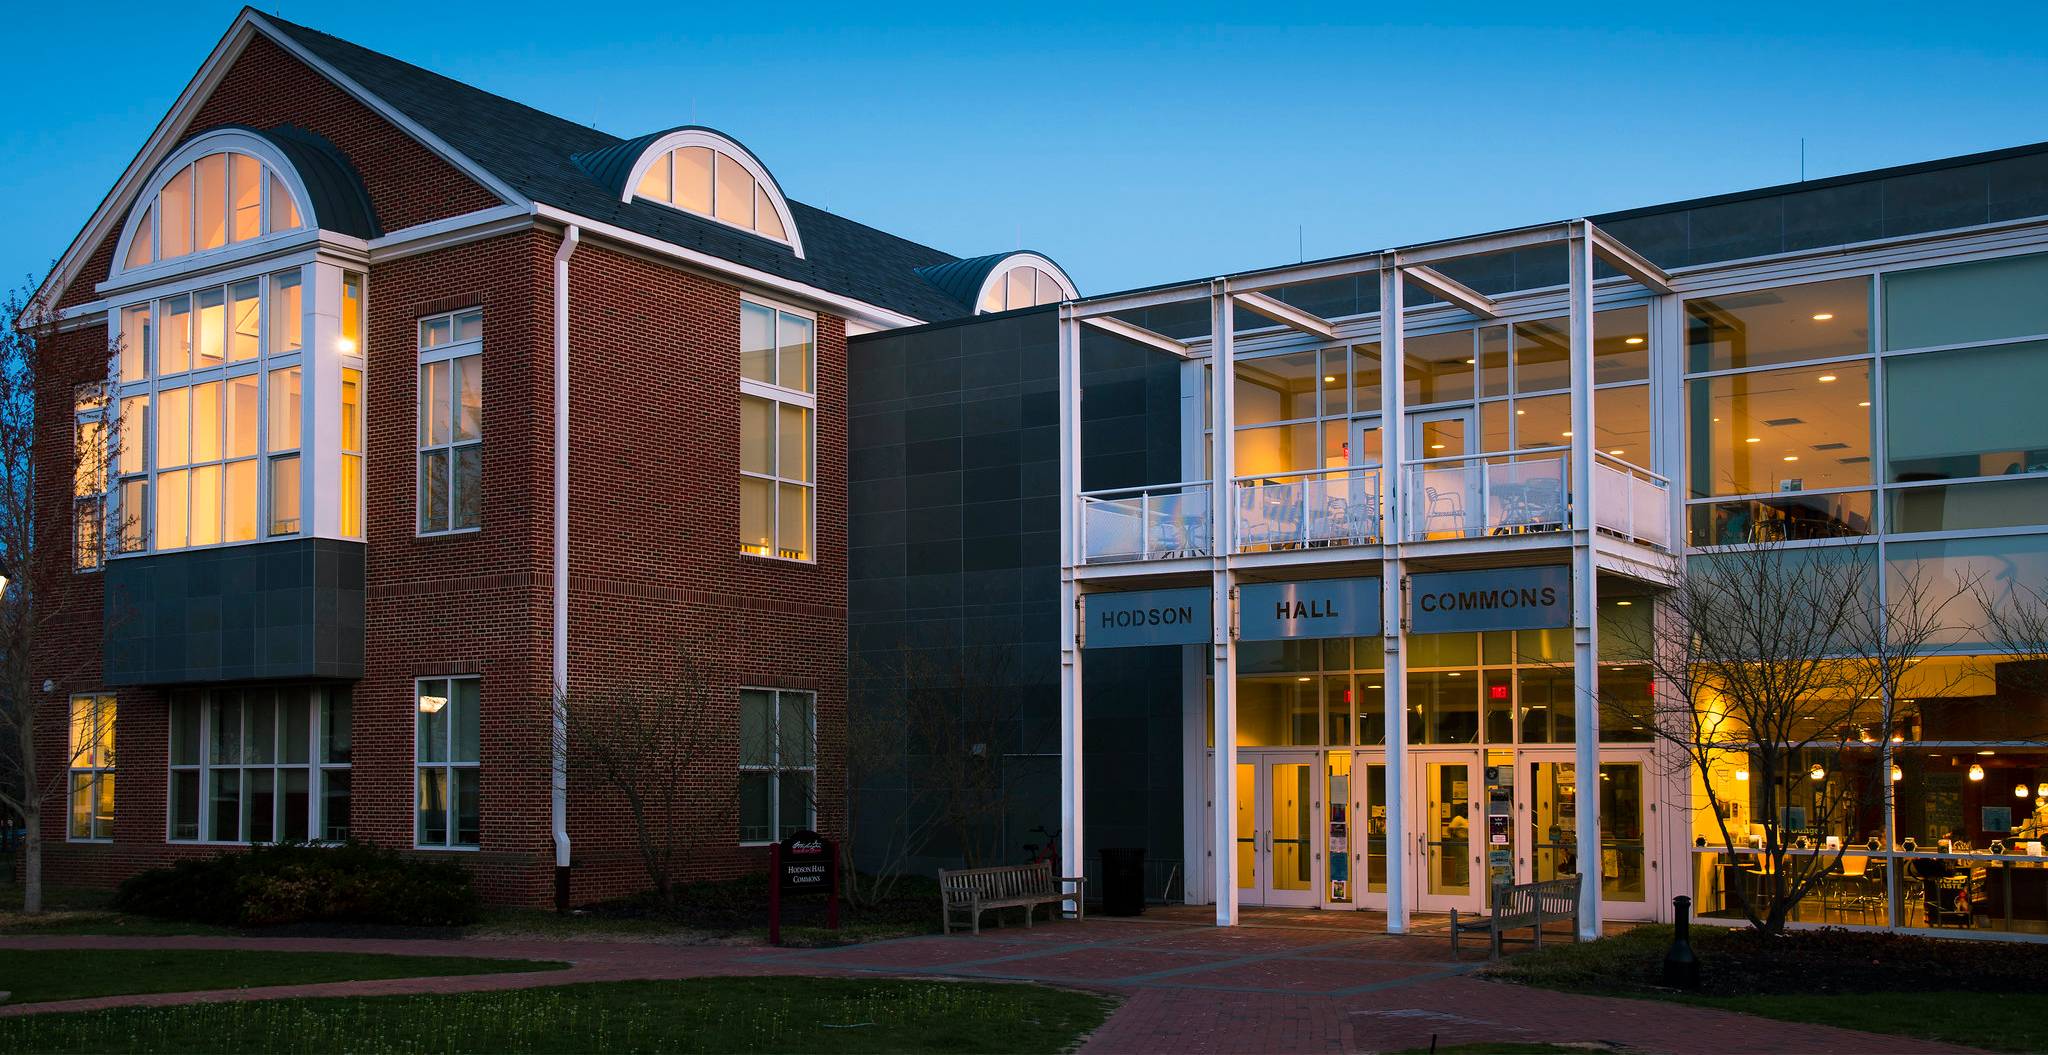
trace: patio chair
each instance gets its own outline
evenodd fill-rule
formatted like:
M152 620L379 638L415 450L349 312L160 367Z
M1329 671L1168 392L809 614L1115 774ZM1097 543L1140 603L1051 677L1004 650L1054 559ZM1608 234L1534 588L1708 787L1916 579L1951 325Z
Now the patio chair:
M1433 531L1438 519L1449 518L1454 521L1454 530L1462 535L1465 528L1465 514L1462 493L1445 491L1425 485L1427 505L1426 518L1426 529Z

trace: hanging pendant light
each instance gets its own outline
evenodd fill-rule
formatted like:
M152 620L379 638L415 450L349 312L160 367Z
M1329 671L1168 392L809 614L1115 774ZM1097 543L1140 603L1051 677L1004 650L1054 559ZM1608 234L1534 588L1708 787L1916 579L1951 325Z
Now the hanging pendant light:
M2015 786L2014 794L2018 798L2028 798L2031 793L2030 788L2023 783Z
M2037 798L2048 799L2048 782L2044 782L2036 785L2035 792Z
M1890 780L1895 783L1902 780L1903 773L1902 769L1897 763L1893 763L1890 768Z
M1749 771L1745 768L1735 771L1735 779L1739 782L1747 782L1750 776Z
M1982 781L1985 777L1985 771L1982 765L1973 763L1967 773L1969 780L1974 781Z
M1823 766L1818 763L1814 763L1810 768L1808 772L1809 778L1814 781L1820 781L1826 778L1826 772Z

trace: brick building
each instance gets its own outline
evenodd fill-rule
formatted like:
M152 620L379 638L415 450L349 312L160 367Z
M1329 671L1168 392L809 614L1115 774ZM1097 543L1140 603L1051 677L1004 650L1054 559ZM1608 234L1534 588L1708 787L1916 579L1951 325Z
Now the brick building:
M1055 264L1029 252L959 259L789 199L762 161L716 130L687 126L622 140L245 8L65 254L44 289L59 310L65 376L44 384L43 507L74 523L76 546L36 657L35 680L60 700L42 734L46 758L73 759L65 804L46 813L47 876L57 884L108 885L140 868L257 841L352 838L471 861L488 898L521 905L615 897L644 882L630 827L614 794L576 781L554 788L553 696L595 702L633 693L700 692L713 731L693 779L685 878L719 878L757 865L767 841L801 827L843 832L848 599L847 336L1030 306L1076 295ZM104 449L107 472L76 472Z

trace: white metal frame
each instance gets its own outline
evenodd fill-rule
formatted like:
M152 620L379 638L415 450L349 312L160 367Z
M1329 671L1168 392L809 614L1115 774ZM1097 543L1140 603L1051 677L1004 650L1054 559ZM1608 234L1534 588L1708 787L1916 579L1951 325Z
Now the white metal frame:
M118 734L118 695L111 693L71 693L65 715L67 755L64 828L67 843L111 843L115 839L111 829L103 834L98 832L97 803L102 777L118 774L118 766L106 764L98 755L98 743L102 720L99 711L104 705L115 708L115 717L106 720L105 732L110 738ZM92 835L78 836L71 825L75 810L75 777L82 774L90 775L89 790ZM73 740L79 730L75 713L80 701L86 701L92 713L91 724L95 742L83 755L86 765L80 765L81 752ZM117 741L115 750L117 762L119 746ZM116 792L118 810L118 782Z
M815 312L749 294L741 296L742 312L747 304L770 311L773 358L779 364L783 315L790 315L808 322L810 329L810 361L805 365L811 388L806 390L740 377L739 395L765 399L778 410L770 424L771 436L776 446L776 473L763 474L741 468L740 476L767 481L770 489L770 526L776 537L770 553L754 553L741 548L742 557L816 565L818 558L818 520L817 439L820 427L818 416L818 318ZM804 481L779 475L779 404L797 406L807 410L808 427L806 462L810 475ZM801 558L781 555L780 520L781 489L785 485L800 486L808 492L806 520L806 552Z
M242 773L265 769L273 771L273 794L282 799L282 785L277 774L287 770L305 770L309 776L306 827L309 842L325 842L323 828L327 773L338 770L352 770L352 763L329 763L321 756L324 718L331 701L328 688L320 685L254 686L280 693L294 691L303 693L299 703L309 711L306 762L294 763L276 759L268 763L212 763L208 751L215 725L210 688L182 695L174 694L168 705L174 730L176 707L185 704L199 708L195 747L197 763L177 763L170 751L166 750L165 819L164 836L166 843L177 845L249 846L259 844L247 838L228 840L213 837L210 778L215 771L232 769ZM171 789L179 772L196 774L196 838L181 838L176 833ZM238 777L238 805L246 800L248 791L246 776ZM244 741L247 735L247 705L242 708Z
M413 430L415 438L414 534L418 537L437 537L478 533L482 530L483 512L479 493L476 525L455 527L456 456L461 449L473 447L482 450L487 405L481 376L484 344L482 306L474 306L419 318L415 327L417 356L415 402L416 416L425 395L417 380L427 367L441 363L449 364L449 383L447 392L448 434L445 441L434 443L420 437L417 416ZM453 379L457 360L473 358L478 372L479 404L477 435L471 440L457 440L455 427L460 415L460 392ZM429 530L424 523L424 508L419 505L426 478L425 469L427 455L437 453L446 455L448 468L445 486L446 527ZM445 321L450 325L451 341L430 348L427 343L428 326ZM461 317L476 315L477 336L464 340L452 339ZM480 466L478 487L483 483Z
M781 783L784 773L799 772L810 774L811 794L807 796L803 829L815 829L818 798L817 771L817 693L807 690L781 689L756 686L743 686L738 690L741 695L751 692L764 694L769 698L770 707L768 735L774 756L768 765L750 765L744 762L744 745L741 746L739 774L764 773L771 777L770 824L771 838L762 840L739 839L738 846L765 846L780 841L783 824L781 816ZM781 756L782 743L780 726L783 696L796 696L805 699L811 761L809 765L798 766L785 764Z
M712 150L714 157L711 178L711 209L705 212L688 209L673 200L673 165L671 169L671 200L652 198L643 199L749 233L770 241L786 243L798 258L804 258L801 236L779 185L763 163L738 141L709 128L687 127L663 135L648 146L630 169L619 200L629 202L639 195L639 186L648 169L671 152L690 147L702 147ZM717 155L723 155L738 163L760 190L748 210L757 216L755 226L742 225L717 216ZM787 236L780 239L758 227L758 203L762 197L767 198Z
M976 314L999 310L1012 310L1035 305L1009 305L1006 298L1003 309L984 309L983 306L992 289L1006 289L1007 274L1020 267L1030 267L1044 273L1053 280L1060 290L1064 300L1078 299L1079 293L1072 281L1057 264L1040 254L1026 251L1013 253L1007 256L992 268L976 291L973 301Z
M471 853L480 851L484 826L482 775L483 736L481 676L476 674L453 674L417 677L412 680L412 716L414 727L411 738L413 788L409 818L413 849L420 850ZM429 682L443 682L447 687L446 708L454 703L454 682L473 682L477 687L479 741L477 759L459 762L453 758L456 723L451 720L447 722L446 758L438 761L422 761L419 756L419 702L422 697L422 687ZM447 842L441 844L421 843L419 826L420 778L423 769L438 769L444 774L446 799L445 810ZM455 775L458 770L469 770L478 773L478 842L472 845L457 842L457 796Z
M162 161L129 210L130 219L116 242L110 285L126 285L206 267L222 260L257 255L282 243L316 239L320 220L314 213L303 181L288 160L262 137L236 129L215 129L190 139ZM260 161L262 169L260 233L253 239L234 240L229 181L225 176L222 189L226 239L220 247L197 248L197 195L190 204L194 213L193 234L195 249L175 257L162 257L160 193L171 180L202 157L221 153L243 153ZM285 186L300 221L295 227L272 230L275 204L269 176L276 176ZM144 220L150 221L152 261L130 268L125 263ZM224 162L224 172L233 168Z

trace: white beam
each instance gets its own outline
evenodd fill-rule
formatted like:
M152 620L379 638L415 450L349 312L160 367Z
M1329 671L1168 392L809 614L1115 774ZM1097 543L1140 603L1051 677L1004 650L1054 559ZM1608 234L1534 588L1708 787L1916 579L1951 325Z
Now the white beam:
M1188 344L1111 316L1091 316L1079 321L1116 336L1165 351L1184 359L1197 358Z
M1597 645L1597 597L1596 526L1593 463L1596 430L1593 349L1595 334L1594 303L1594 249L1588 223L1568 241L1570 410L1573 432L1570 461L1573 616L1575 774L1582 793L1577 802L1576 841L1581 887L1576 925L1581 939L1595 939L1601 932L1602 859L1600 797L1598 793L1600 696Z
M1590 222L1584 222L1585 231L1595 253L1599 258L1640 284L1659 294L1673 293L1670 277L1663 269L1619 240L1608 234Z
M1405 276L1440 298L1481 318L1490 320L1500 318L1500 312L1492 299L1430 267L1412 266L1405 269Z
M1336 334L1330 323L1320 317L1263 293L1247 292L1232 295L1239 306L1267 319L1300 332L1326 340L1335 340Z
M1461 259L1553 244L1566 240L1569 236L1569 224L1559 222L1509 231L1460 238L1403 248L1395 251L1403 264L1411 266L1436 264L1448 260Z

